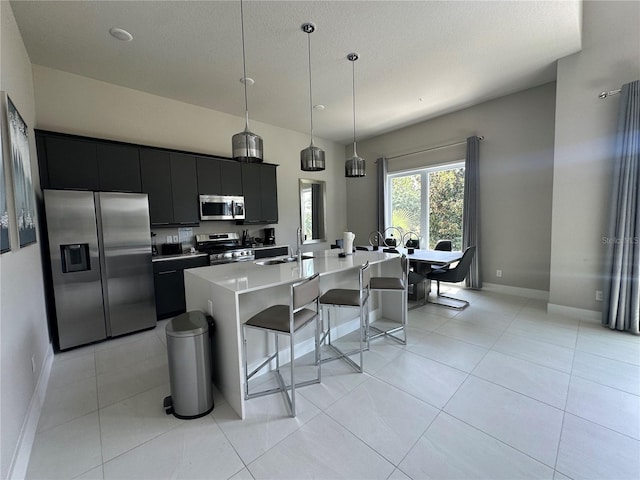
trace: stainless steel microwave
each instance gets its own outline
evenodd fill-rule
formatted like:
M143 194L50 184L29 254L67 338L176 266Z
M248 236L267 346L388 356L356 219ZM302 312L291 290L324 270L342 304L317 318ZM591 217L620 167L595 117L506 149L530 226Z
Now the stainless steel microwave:
M200 213L200 220L241 220L245 219L245 205L243 196L199 195Z

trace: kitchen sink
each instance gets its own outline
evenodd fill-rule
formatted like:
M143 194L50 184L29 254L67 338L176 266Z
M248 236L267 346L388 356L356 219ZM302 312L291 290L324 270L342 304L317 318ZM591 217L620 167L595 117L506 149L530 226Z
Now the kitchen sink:
M285 258L273 259L256 261L255 264L264 266L281 264L295 262L297 261L297 257L287 257ZM302 260L312 259L315 258L311 255L303 255Z

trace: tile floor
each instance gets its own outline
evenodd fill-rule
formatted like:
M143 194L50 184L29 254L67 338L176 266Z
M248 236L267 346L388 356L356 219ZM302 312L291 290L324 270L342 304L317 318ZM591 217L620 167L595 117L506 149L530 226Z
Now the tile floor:
M409 312L409 342L405 347L384 339L376 340L365 356L365 374L354 373L341 361L323 365L323 383L298 389L298 418L287 418L284 403L279 394L248 401L248 418L242 422L217 393L213 413L198 420L184 421L165 415L161 402L169 391L163 321L156 329L56 355L28 470L28 478L101 479L145 478L222 479L302 478L389 479L513 479L517 478L564 479L640 479L640 337L610 330L591 322L547 315L544 303L519 297L463 290L457 293L470 298L472 306L460 313L428 305Z

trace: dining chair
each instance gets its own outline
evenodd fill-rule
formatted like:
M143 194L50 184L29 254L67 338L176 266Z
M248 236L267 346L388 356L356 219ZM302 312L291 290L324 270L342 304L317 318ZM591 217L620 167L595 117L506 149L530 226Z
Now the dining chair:
M462 310L469 306L469 301L440 294L440 282L457 283L463 281L469 273L471 262L475 253L476 247L470 245L464 252L462 257L456 266L450 269L440 268L436 268L427 273L426 277L429 281L436 280L437 284L437 299L445 299L449 301L431 301L427 299L427 302L437 305L457 310Z
M368 260L359 270L359 289L331 289L326 292L320 297L319 302L322 307L322 313L324 319L324 311L327 310L327 324L326 331L323 331L320 340L320 345L326 344L332 351L335 354L329 357L320 358L322 363L338 359L342 359L359 373L363 373L363 352L365 348L366 334L366 329L368 321L371 272ZM346 353L332 341L331 334L331 308L359 308L359 347ZM349 357L353 355L359 355L359 365Z
M289 305L273 305L251 317L243 326L243 341L245 384L245 400L275 393L282 392L291 417L296 417L296 405L295 398L296 388L321 382L320 341L320 313L319 300L320 296L319 273L311 276L290 286ZM300 329L315 321L315 351L316 379L295 383L295 337ZM274 334L275 352L271 354L258 366L252 372L248 372L247 349L247 339L246 332L248 328L255 329ZM275 373L278 387L251 393L249 387L251 378L273 361L275 360ZM280 355L278 341L279 335L289 335L290 359L289 363L290 375L290 384L286 385L280 371ZM307 308L312 304L314 308Z

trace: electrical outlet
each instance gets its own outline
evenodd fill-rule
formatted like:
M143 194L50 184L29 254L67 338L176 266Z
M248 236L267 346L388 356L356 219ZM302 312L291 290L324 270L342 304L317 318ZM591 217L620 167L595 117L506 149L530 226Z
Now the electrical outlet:
M595 295L595 300L598 301L603 301L603 291L599 290L596 290Z
M496 270L496 277L502 277L502 271L503 270L500 269Z
M168 243L172 243L172 237L171 235L167 235L166 238L166 242Z
M213 318L213 305L211 300L208 300L208 311L211 317L212 316Z
M178 243L179 239L178 235L173 235L173 243Z
M32 355L31 359L32 373L35 373L36 369L36 366L35 355L36 354Z

